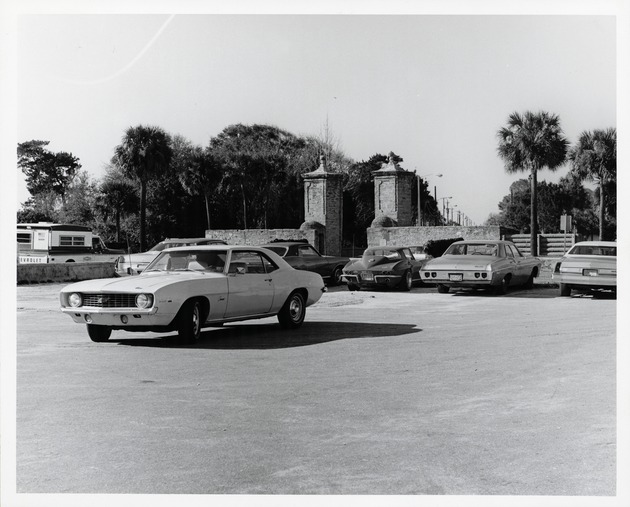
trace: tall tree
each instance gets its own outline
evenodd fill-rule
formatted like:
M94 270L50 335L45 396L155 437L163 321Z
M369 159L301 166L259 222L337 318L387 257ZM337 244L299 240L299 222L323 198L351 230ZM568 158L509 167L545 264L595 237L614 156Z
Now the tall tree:
M305 141L274 126L237 124L227 127L217 136L210 141L209 150L222 167L222 174L218 189L224 200L224 205L232 210L241 209L240 217L236 214L229 218L237 220L240 227L251 228L275 226L281 215L286 216L296 210L288 210L286 206L282 207L281 203L285 196L295 191L295 181L293 164L299 162Z
M547 168L553 171L559 168L566 160L568 142L563 134L558 116L542 111L538 113L526 112L522 115L516 112L511 114L508 119L507 126L500 129L497 135L499 140L498 152L504 163L505 169L509 174L524 171L530 173L531 187L530 236L530 247L531 255L536 255L538 250L537 237L538 230L537 209L537 174L540 169Z
M212 151L196 146L181 136L175 136L173 140L173 168L179 175L182 186L189 195L194 196L198 195L203 196L205 203L207 229L211 228L211 200L219 183L221 175L221 169L219 161L214 157Z
M169 166L172 156L171 141L170 137L165 131L158 127L138 125L127 129L120 145L115 148L115 156L116 162L128 176L140 182L140 250L144 251L146 247L146 201L147 183L165 171Z
M64 203L66 192L74 177L81 167L78 158L67 152L60 152L54 153L46 149L50 141L33 140L19 144L17 148L18 166L26 176L27 189L32 196L53 191Z
M606 187L611 183L616 183L616 129L610 128L605 130L586 131L581 134L576 145L569 152L568 158L572 163L572 172L580 181L592 181L599 185L599 239L604 240L605 212L605 201Z

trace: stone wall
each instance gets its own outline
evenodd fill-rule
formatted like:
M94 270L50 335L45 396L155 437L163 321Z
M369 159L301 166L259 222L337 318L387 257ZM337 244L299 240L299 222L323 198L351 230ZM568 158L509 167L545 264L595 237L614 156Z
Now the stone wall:
M206 238L217 239L223 240L230 245L249 245L256 246L272 242L274 239L293 240L298 240L305 239L312 245L317 245L317 231L313 230L289 229L257 229L235 230L206 230L205 235Z
M113 277L115 272L114 263L44 263L40 264L17 264L17 284L38 283L71 282L91 279L106 278Z
M461 238L468 240L483 239L502 239L507 233L506 229L498 226L444 226L432 227L424 226L422 227L372 227L367 230L367 236L368 246L381 246L385 245L406 246L422 246L430 240Z

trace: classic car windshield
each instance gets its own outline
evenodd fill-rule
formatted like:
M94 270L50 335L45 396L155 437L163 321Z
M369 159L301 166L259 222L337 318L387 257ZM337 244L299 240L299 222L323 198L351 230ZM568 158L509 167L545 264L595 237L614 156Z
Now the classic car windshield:
M444 255L481 255L498 256L499 248L498 244L492 243L487 244L479 243L456 243L449 246Z
M606 256L612 256L616 257L617 253L617 246L585 245L576 245L567 253L570 255L583 255Z
M188 250L184 251L179 251L163 252L152 262L148 266L143 273L154 271L200 271L223 272L227 255L227 251L203 251Z
M364 255L365 258L376 257L384 257L391 260L401 260L402 258L401 254L397 250L387 249L372 249L366 251Z

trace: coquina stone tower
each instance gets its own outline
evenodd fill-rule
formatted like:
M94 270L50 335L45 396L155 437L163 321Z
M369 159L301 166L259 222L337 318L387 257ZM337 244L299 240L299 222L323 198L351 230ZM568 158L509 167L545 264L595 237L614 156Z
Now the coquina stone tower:
M321 155L318 169L310 173L303 174L304 184L305 221L300 229L316 229L318 239L316 247L324 254L331 255L340 255L342 244L342 207L343 203L342 180L342 174L328 171L325 157Z
M375 215L372 227L404 227L412 225L412 183L414 174L401 168L394 160L394 154L390 152L388 162L382 164L381 168L373 173L374 177Z

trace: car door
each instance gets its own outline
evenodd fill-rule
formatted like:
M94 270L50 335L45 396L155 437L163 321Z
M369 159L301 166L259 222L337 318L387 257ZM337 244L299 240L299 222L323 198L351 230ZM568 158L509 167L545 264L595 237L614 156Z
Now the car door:
M227 318L268 313L273 304L274 296L274 291L273 273L277 268L270 259L260 252L256 251L243 250L241 251L232 251L227 271L228 281L228 299L225 316Z
M527 258L523 256L518 249L514 246L507 244L505 246L506 250L512 252L512 257L515 263L515 268L514 275L515 283L521 284L526 282L530 275L529 262Z
M324 258L310 245L300 245L298 248L298 255L305 269L309 271L313 271L318 273L322 276L331 276L328 267L328 261Z

